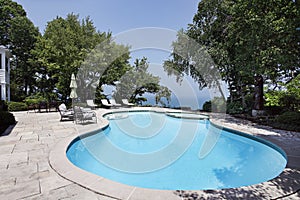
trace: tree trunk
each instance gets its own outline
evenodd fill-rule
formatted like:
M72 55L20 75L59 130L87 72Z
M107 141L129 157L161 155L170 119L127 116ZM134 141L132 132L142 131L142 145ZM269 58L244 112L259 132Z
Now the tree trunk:
M254 101L254 105L253 109L256 110L263 110L264 108L263 90L263 77L260 75L259 75L255 77L255 84Z

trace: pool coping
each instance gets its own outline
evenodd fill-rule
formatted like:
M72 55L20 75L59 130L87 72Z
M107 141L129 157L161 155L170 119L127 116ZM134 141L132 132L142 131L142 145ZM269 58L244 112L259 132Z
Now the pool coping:
M101 126L97 128L93 128L84 132L79 132L71 137L60 141L50 153L49 156L49 164L53 170L57 173L62 177L85 188L98 194L117 199L130 199L134 197L138 199L137 197L143 197L143 199L153 199L154 194L157 199L162 199L166 200L170 199L183 199L175 193L177 192L173 190L162 190L148 189L131 186L113 181L110 180L91 173L77 167L69 161L66 155L66 152L69 146L77 137L85 135L90 134L95 131L101 130L109 125L109 121L102 117L103 116L112 112L129 111L153 111L162 113L166 113L168 109L163 109L144 108L140 108L127 109L105 110L102 112L97 112L98 117L101 122ZM241 132L248 135L253 136L251 132L240 131L227 127L220 123L216 120L210 119L211 123L220 127L235 131ZM248 186L244 186L243 188L251 187L259 184ZM277 146L281 149L280 145L276 144L275 146ZM273 143L266 140L269 143L273 144ZM268 181L263 183L270 182Z
M70 181L79 185L84 188L92 191L98 194L112 198L117 199L129 199L136 195L145 199L145 197L149 197L149 200L153 198L152 193L155 192L155 196L165 200L180 200L181 198L175 194L173 190L157 190L142 188L131 186L113 181L99 176L81 169L70 162L66 155L66 152L69 146L77 137L84 136L91 134L96 131L101 130L108 126L109 124L108 120L102 117L103 116L112 112L112 110L107 110L102 113L97 113L99 119L103 122L98 129L88 130L83 133L78 133L78 134L60 141L49 154L49 164L53 170L57 173L62 177ZM166 111L148 108L138 108L133 110L124 109L120 109L114 110L116 112L125 111L149 111L149 110L161 113L163 113Z

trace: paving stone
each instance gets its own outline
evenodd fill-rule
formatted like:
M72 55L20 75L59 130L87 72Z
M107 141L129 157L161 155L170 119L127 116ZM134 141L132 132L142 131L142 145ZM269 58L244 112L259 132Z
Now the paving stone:
M63 178L58 175L53 171L49 171L49 173L48 177L44 177L40 179L42 193L47 193L52 190L66 186L70 184L71 184L71 182Z
M33 132L35 131L26 131L22 130L24 131L18 133L18 136L21 136L21 138L25 138L26 136L30 136L35 133Z
M66 190L68 194L70 199L79 199L84 200L82 199L91 200L89 199L93 200L93 199L97 200L99 196L99 195L92 192L83 188L82 187L75 184L70 184L65 187L65 191Z
M39 150L28 151L29 162L40 162L38 161L42 162L41 161L47 162L48 160L48 153L46 153L45 154L44 149L37 149Z
M70 196L69 195L66 191L64 187L59 188L53 189L45 193L46 195L47 193L47 198L52 199L66 199Z
M13 153L12 153L10 157L9 166L16 166L24 164L27 164L28 162L28 152L15 152Z
M1 173L3 169L5 171L7 168L10 160L11 154L9 153L7 154L0 154L0 171Z
M35 180L34 181L22 182L24 183L17 184L11 187L8 187L0 189L0 199L20 199L26 197L35 195L40 194L40 192L39 181Z
M46 171L50 171L50 168L52 170L48 162L44 162L41 160L40 159L37 163L38 169L39 172ZM48 159L48 156L47 157Z
M181 198L173 193L173 191L159 191L153 192L153 190L146 189L136 188L128 198L128 200L141 200L139 199L143 198L143 200L181 200Z
M0 183L0 191L1 189L3 190L5 188L12 187L16 185L16 178L14 177L9 177L6 179L5 179L2 177L1 176Z
M1 145L0 143L0 152L6 154L7 153L11 153L15 146L15 144L5 144Z
M21 140L26 140L29 141L27 140L34 141L38 141L38 135L33 132L31 133L33 134L23 135L21 136Z
M25 141L20 141L22 142L18 142L14 148L13 152L15 153L20 152L24 152L28 151L44 149L48 147L47 146L46 144L42 144L41 142L32 142L28 143Z

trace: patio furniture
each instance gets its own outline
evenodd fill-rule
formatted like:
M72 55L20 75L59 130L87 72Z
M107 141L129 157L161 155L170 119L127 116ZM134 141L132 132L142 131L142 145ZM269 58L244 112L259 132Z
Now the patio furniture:
M107 101L107 99L101 99L101 101L102 105L109 108L113 106L112 104Z
M116 103L115 99L111 99L109 100L113 107L121 107L121 104L117 103Z
M58 110L60 114L61 118L60 121L63 121L65 119L69 120L73 120L74 118L74 111L71 109L67 110L69 109L67 109L65 104L61 104L58 108Z
M97 108L97 106L92 99L88 99L90 100L86 100L87 104L87 106L93 108L91 109L95 109L96 106Z
M27 113L31 110L33 110L35 112L37 112L35 111L39 109L39 105L34 103L32 103L28 105L27 108Z
M78 123L85 123L87 121L92 121L96 123L97 123L97 116L95 112L89 109L83 108L76 106L74 107L75 115L75 122Z
M48 111L48 103L46 101L42 101L40 102L39 103L38 108L39 112L43 112L42 111L43 108L47 113Z
M51 110L54 110L55 112L58 111L58 102L56 101L52 101L48 103L48 111L51 112Z
M129 104L128 99L122 99L122 102L125 106L130 107L135 105L136 104L130 103Z

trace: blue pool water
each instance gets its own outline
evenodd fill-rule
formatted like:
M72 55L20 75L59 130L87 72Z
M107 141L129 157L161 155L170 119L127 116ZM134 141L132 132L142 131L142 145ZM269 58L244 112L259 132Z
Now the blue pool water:
M269 180L279 175L286 166L287 161L283 152L273 146L254 138L244 137L242 133L233 133L229 131L220 129L210 124L209 120L198 120L178 118L174 118L161 113L149 112L131 112L106 115L110 122L108 127L97 133L75 139L70 145L67 151L67 157L76 166L90 172L108 179L130 185L145 188L172 190L193 190L230 188L251 185Z

